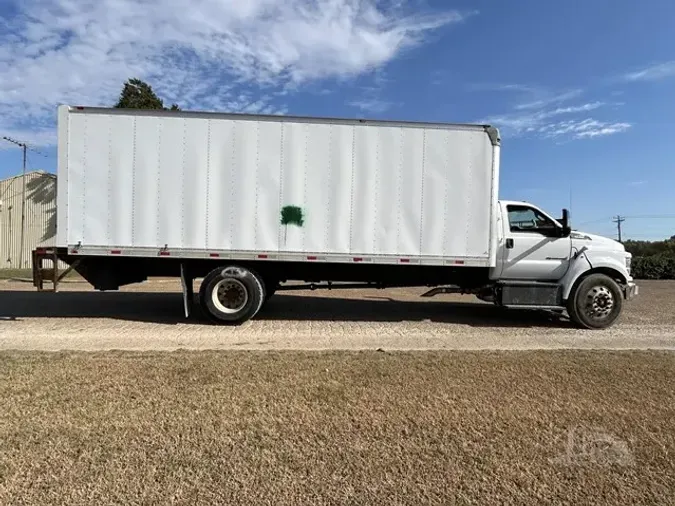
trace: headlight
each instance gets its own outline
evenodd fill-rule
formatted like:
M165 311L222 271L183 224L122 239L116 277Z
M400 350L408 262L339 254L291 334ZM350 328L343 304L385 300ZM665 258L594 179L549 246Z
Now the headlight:
M626 268L629 275L630 275L631 270L631 266L632 256L626 256L625 261Z

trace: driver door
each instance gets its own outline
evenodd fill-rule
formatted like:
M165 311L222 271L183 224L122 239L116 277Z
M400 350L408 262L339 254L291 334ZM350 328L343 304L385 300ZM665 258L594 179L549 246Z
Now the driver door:
M560 226L540 211L525 204L507 204L505 211L507 219L503 220L504 234L504 241L502 245L502 269L500 279L519 280L557 281L563 277L567 270L571 259L571 239L560 237Z

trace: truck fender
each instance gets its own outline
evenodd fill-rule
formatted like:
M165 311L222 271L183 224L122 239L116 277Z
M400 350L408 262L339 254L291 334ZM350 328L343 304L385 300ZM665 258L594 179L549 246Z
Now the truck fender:
M625 283L629 281L629 277L625 265L620 263L614 258L602 255L594 255L592 251L586 250L584 247L573 259L570 268L561 281L563 288L563 300L567 300L575 284L583 277L592 273L603 273L607 274L611 277Z
M582 250L578 252L572 257L569 268L561 280L560 283L563 289L563 300L567 300L571 292L573 286L575 282L593 267L587 257L586 252L583 248Z

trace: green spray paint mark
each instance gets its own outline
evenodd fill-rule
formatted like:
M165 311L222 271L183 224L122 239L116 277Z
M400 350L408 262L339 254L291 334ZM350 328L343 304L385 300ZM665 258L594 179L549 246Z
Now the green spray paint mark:
M296 225L302 227L304 223L304 219L303 212L301 208L296 206L284 206L281 211L281 225L287 226L288 225Z
M295 225L299 227L302 227L304 223L304 218L303 211L300 207L296 206L286 206L281 209L281 225L284 226L284 246L287 242L288 228L289 225Z

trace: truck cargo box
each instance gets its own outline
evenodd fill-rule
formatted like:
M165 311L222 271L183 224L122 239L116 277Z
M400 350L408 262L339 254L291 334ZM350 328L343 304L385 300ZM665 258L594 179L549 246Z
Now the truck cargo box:
M496 226L499 159L499 140L497 130L484 126L296 117L72 107L59 107L59 141L57 228L57 244L81 254L147 256L169 255L190 258L266 258L283 261L366 262L493 267L496 260Z

